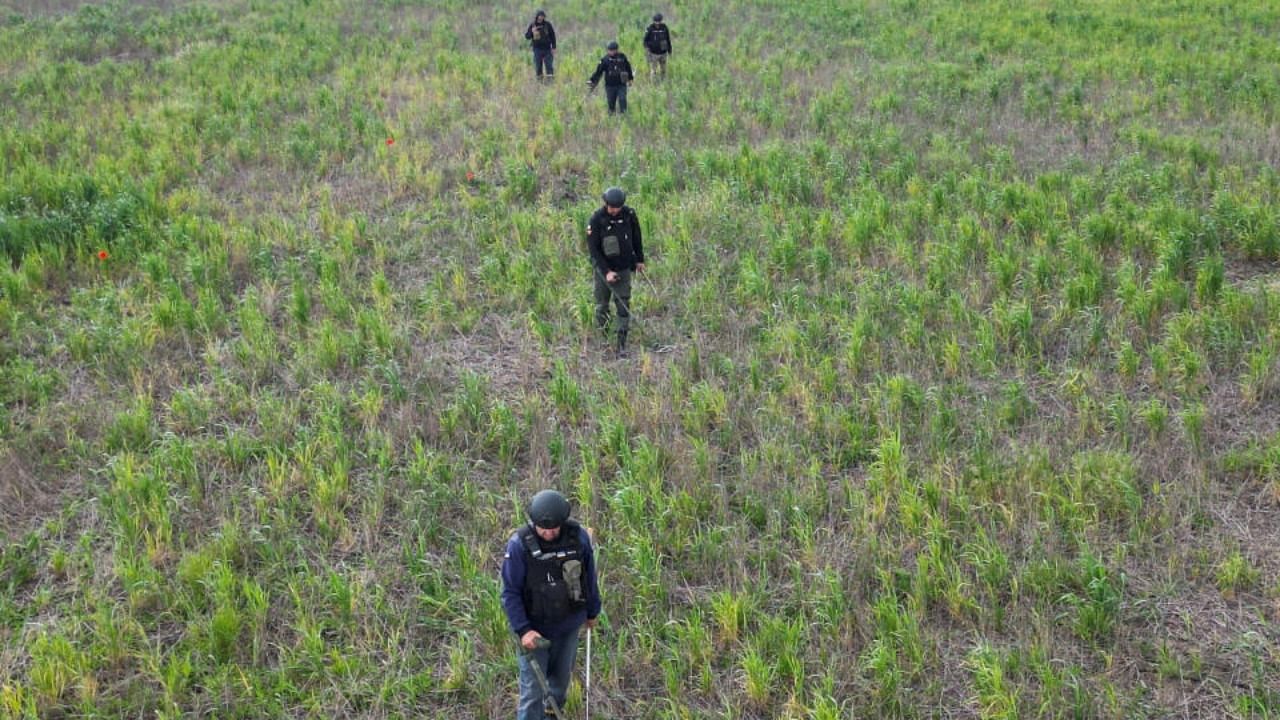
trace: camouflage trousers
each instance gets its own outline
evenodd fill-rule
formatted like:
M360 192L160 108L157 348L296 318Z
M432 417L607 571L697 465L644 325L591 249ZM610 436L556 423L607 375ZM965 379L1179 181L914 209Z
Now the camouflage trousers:
M665 78L667 71L667 62L669 57L669 53L655 54L651 52L646 52L650 72L650 76L659 75Z

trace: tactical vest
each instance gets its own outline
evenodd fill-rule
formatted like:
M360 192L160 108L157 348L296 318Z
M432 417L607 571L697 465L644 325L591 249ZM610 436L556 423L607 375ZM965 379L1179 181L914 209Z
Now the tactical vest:
M634 245L632 235L632 226L633 211L625 206L622 211L616 216L605 214L601 223L603 232L601 238L601 250L608 261L613 262L625 257L631 257L634 253Z
M559 622L586 607L584 579L584 548L580 536L580 526L572 521L565 521L558 538L544 549L532 526L526 525L516 533L526 553L526 571L523 595L526 611L534 624L549 624Z
M664 26L660 26L654 25L653 30L654 35L652 51L658 54L664 54L670 51L669 30Z
M616 56L605 56L604 61L606 82L609 84L619 84L626 81L625 75L626 59L620 54Z

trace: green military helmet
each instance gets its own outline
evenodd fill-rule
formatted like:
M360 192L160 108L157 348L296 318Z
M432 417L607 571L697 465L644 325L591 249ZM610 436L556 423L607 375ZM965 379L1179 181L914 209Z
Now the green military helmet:
M552 489L546 489L535 494L528 505L527 512L530 521L537 527L548 529L561 527L570 516L570 504L567 498L560 492Z
M603 200L606 205L610 207L620 208L625 204L626 198L626 194L624 190L615 186L607 189L603 194Z
M615 41L611 41L607 43L606 48L608 50L619 50L619 45L615 39Z

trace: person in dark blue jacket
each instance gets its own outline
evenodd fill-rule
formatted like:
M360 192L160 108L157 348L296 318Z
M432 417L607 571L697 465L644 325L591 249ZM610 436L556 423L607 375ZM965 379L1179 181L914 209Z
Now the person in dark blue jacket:
M551 713L551 698L545 697L530 662L537 662L544 672L554 701L561 708L564 704L579 643L579 632L582 626L595 627L601 606L593 549L589 532L570 518L570 505L564 495L554 490L542 490L532 498L527 509L529 523L516 531L508 541L502 568L502 601L510 626L524 650L519 656L520 692L517 720L540 720ZM539 648L538 641L544 637L550 646Z

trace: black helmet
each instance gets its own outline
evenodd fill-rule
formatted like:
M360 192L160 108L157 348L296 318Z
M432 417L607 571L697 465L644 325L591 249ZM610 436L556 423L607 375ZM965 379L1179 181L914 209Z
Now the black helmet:
M550 489L537 492L530 501L527 512L530 520L535 526L547 529L557 528L563 525L570 515L570 504L566 497L558 491Z
M655 13L652 18L654 22L662 22L663 18L663 17L662 13Z
M535 12L535 14L534 18L542 17L546 18L546 14L545 10L539 9Z
M606 46L606 50L619 50L619 44L615 41L610 41Z
M606 205L617 208L624 206L626 199L626 194L624 190L615 186L607 189L603 194L603 200Z

